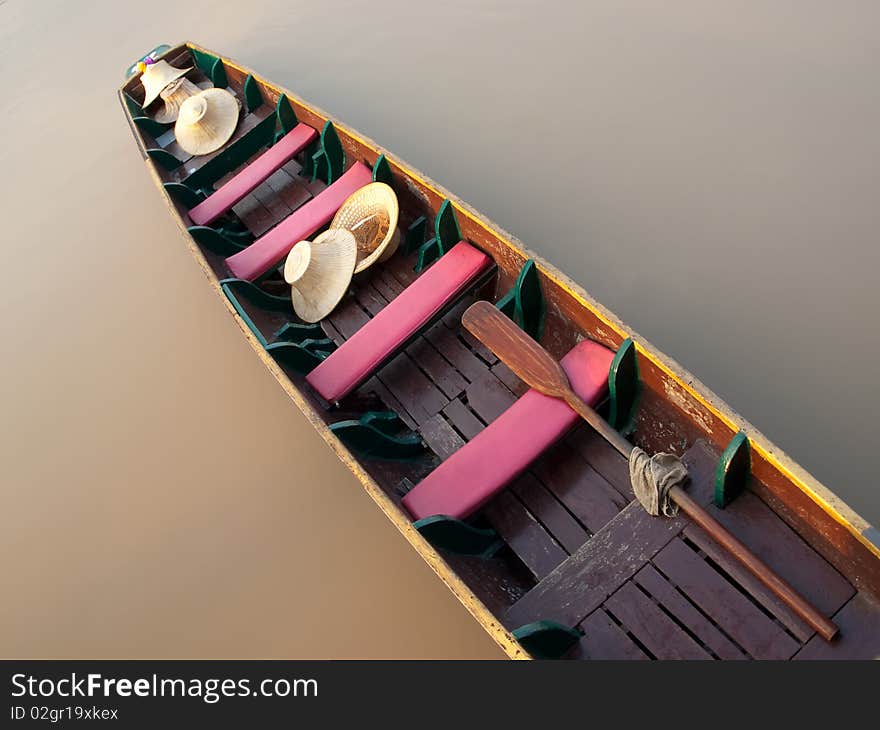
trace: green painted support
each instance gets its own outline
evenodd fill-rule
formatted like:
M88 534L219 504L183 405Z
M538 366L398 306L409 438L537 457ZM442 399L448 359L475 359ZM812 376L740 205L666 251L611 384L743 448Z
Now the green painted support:
M236 228L231 229L223 225L216 229L218 233L231 242L237 245L241 248L244 248L254 242L254 236L250 231L246 230L243 231Z
M276 136L276 140L293 130L297 126L298 122L295 112L289 100L286 95L282 93L279 97L276 106L276 117L280 128Z
M513 287L497 302L496 306L511 319L524 331L537 341L541 340L546 314L546 306L536 264L531 258L523 266Z
M457 554L478 557L486 559L492 557L504 544L495 531L489 528L477 528L465 522L443 515L434 515L414 522L413 526L437 549Z
M246 103L247 111L252 112L261 106L264 102L263 96L259 84L252 74L249 74L244 83L244 94Z
M583 636L583 632L576 628L574 629L554 621L544 620L524 625L513 631L513 635L532 657L539 659L558 659L564 656Z
M297 372L304 375L312 370L326 358L329 352L310 348L303 344L283 341L270 344L264 344L265 349L273 358Z
M178 168L182 163L182 161L175 157L164 149L158 148L146 149L146 151L149 157L165 170L172 171Z
M315 155L321 150L320 142L320 138L308 146L307 147L304 152L304 163L300 173L301 176L309 178L314 182L315 176L315 166L314 161Z
M609 372L608 382L609 386L609 398L610 402L608 420L609 424L618 431L625 435L632 433L635 428L635 421L642 392L642 383L640 378L636 346L631 338L627 338L621 345L614 357Z
M392 411L385 412L368 412L357 420L347 420L331 424L330 429L350 450L365 458L394 461L411 459L423 454L425 447L420 437L408 429L396 413Z
M134 100L128 93L123 93L123 97L129 112L132 118L145 116L145 112L139 103Z
M198 244L211 252L225 257L233 255L241 251L246 247L227 237L218 231L208 226L192 226L187 228L188 232Z
M293 314L292 303L288 297L278 297L270 294L261 289L251 282L239 279L232 278L219 281L221 289L236 311L264 348L269 349L267 340L257 327L242 305L240 299L242 297L247 298L255 304L271 311L278 311ZM314 353L308 353L319 362L323 358L318 358ZM282 345L289 343L276 343Z
M133 121L142 131L154 138L157 138L163 135L168 129L168 125L164 125L147 116L134 116Z
M219 60L217 56L194 48L190 49L196 66L204 72L206 76L211 77L211 72L217 60Z
M323 329L318 323L308 324L290 322L285 324L274 333L275 341L285 341L301 343L306 340L318 340L326 337Z
M424 242L425 232L427 228L427 219L423 216L419 216L408 227L403 241L402 250L404 254L409 254L421 248Z
M189 210L202 202L204 198L201 194L184 184L175 182L165 182L163 187L170 197L185 207Z
M321 142L318 151L312 154L312 167L310 171L313 180L320 179L329 185L340 177L345 170L345 152L340 141L332 122L328 121L321 131Z
M374 182L381 182L391 186L393 181L390 165L384 153L382 153L377 159L373 167L372 176Z
M226 71L222 59L218 58L213 64L209 75L215 87L225 89L229 86Z
M437 260L462 239L462 235L457 220L454 208L448 199L441 204L434 222L434 238L421 246L417 262L414 270L419 274L432 263Z
M221 151L201 167L186 178L184 182L193 189L210 188L217 180L246 162L260 149L272 143L274 139L276 118L274 114L270 114L244 135L232 144Z
M739 431L732 439L721 455L715 474L714 502L719 508L724 508L740 494L745 488L751 475L750 441L743 431Z

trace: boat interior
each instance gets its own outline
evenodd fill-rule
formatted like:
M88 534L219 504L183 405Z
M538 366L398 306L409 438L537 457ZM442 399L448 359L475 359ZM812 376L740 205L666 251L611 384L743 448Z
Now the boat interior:
M337 438L361 472L357 475L382 491L377 500L396 522L411 524L442 558L443 569L474 595L492 621L518 640L508 652L571 659L787 659L880 657L880 567L869 545L795 483L797 479L720 414L722 408L694 397L685 377L624 332L577 288L467 208L341 124L230 61L191 44L181 44L163 54L172 67L193 66L187 77L197 85L229 88L243 104L234 137L218 152L192 158L177 144L172 126L158 124L140 105L145 95L136 74L120 88L121 101L142 155L155 174L210 281L223 293L245 332L289 394L295 391L307 416ZM489 300L558 359L589 342L609 351L593 402L608 422L649 453L665 451L681 456L690 474L689 494L840 628L838 637L827 642L740 566L711 536L683 517L651 517L634 498L627 461L584 421L545 436L535 426L543 411L537 406L498 426L496 421L529 391L511 370L461 326L462 312L477 299ZM330 190L355 164L368 168L372 180L389 183L399 198L400 245L393 256L355 276L341 304L319 324L298 320L277 261L254 277L235 276L229 262ZM509 455L474 443L467 464L491 481L494 472L515 469L514 478L456 514L413 515L405 500L480 434L495 427L496 434L534 434L537 456L524 469L506 464ZM315 129L315 139L209 225L195 225L188 212L232 180L300 123ZM336 391L316 388L308 375L356 361L365 343L351 339L397 301L397 318L419 309L418 327L393 333L400 341ZM452 262L460 240L485 256L485 263L451 281L441 263ZM436 287L449 289L421 312ZM457 499L461 489L451 482L448 493ZM333 358L351 340L346 358Z

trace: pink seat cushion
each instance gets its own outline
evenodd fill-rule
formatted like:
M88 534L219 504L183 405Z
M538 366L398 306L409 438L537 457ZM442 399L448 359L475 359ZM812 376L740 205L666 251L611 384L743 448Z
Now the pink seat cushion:
M310 372L306 379L326 400L333 402L341 399L371 374L386 359L424 325L447 303L464 290L475 277L490 266L491 260L489 256L462 240L457 244L326 359Z
M317 135L316 131L301 122L270 148L202 202L189 211L189 216L195 225L209 225L249 194L315 139Z
M492 423L440 465L403 498L402 503L414 520L436 515L445 515L460 519L470 516L521 473L543 452L579 420L579 416L563 401L529 390ZM561 361L575 391L588 403L595 405L607 390L608 373L614 354L606 348L586 339L574 347Z
M226 259L226 264L233 275L241 279L252 281L280 263L296 243L309 237L317 230L328 223L345 200L358 189L372 182L372 173L370 168L357 161L351 168L324 190L299 208L268 232L242 251Z

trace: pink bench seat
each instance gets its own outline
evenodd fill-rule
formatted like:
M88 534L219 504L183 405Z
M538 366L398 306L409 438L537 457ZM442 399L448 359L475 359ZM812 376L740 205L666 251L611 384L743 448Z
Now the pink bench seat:
M334 182L245 249L226 259L227 267L235 277L250 281L256 279L281 262L295 244L310 237L317 230L328 223L345 200L358 189L372 182L372 173L370 168L357 161L353 166Z
M448 303L464 291L471 282L492 264L491 258L470 244L460 241L332 354L309 373L306 380L322 397L331 402L340 400L374 372L382 363L426 324Z
M403 497L402 503L414 520L440 514L464 520L479 509L525 469L579 420L579 416L563 401L529 390L492 423L440 465ZM595 405L607 390L608 373L615 353L593 341L585 340L574 347L561 361L575 391L589 404Z
M264 182L274 173L312 142L317 136L317 132L307 125L300 123L265 152L207 198L189 211L189 215L194 224L204 226L211 224Z

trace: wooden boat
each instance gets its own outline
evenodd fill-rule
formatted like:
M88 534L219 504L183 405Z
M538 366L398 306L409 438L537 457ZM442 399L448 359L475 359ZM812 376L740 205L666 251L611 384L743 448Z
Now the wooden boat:
M231 141L219 152L191 159L176 145L172 129L156 124L140 106L144 94L136 73L123 84L118 95L145 164L179 225L181 236L260 359L397 528L509 656L585 658L772 658L783 659L880 657L880 533L790 459L679 365L632 331L561 272L419 172L332 117L235 62L189 42L155 55L178 67L193 66L191 82L228 88L243 101L243 116ZM634 499L626 460L585 423L563 418L528 466L505 464L519 475L503 490L496 485L461 514L414 518L413 502L442 464L466 464L436 495L466 499L461 480L492 478L512 454L474 446L484 432L516 441L517 429L541 440L550 408L460 324L463 310L476 299L488 299L553 354L609 352L590 397L610 424L646 451L680 454L690 473L689 495L840 630L828 642L706 533L685 517L651 517ZM303 229L320 230L345 193L344 177L357 172L354 188L371 179L388 182L399 197L402 240L397 254L354 278L350 293L319 326L298 321L275 265L296 240L260 259L258 252ZM431 314L393 351L376 355L353 388L339 390L340 397L322 398L317 369L325 374L335 352L349 346L367 325L379 332L376 316L398 300L397 316L425 308ZM427 305L460 250L457 241L487 264L434 303ZM215 190L237 185L262 164L264 180L219 216L203 214ZM298 153L275 170L263 156L282 147L299 127Z

